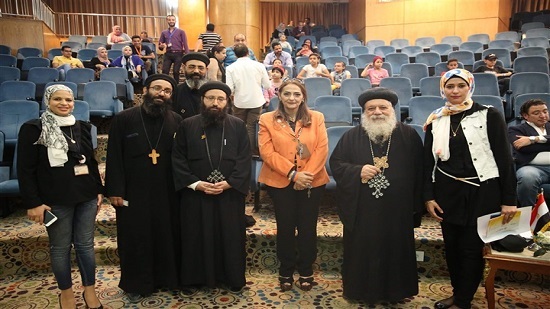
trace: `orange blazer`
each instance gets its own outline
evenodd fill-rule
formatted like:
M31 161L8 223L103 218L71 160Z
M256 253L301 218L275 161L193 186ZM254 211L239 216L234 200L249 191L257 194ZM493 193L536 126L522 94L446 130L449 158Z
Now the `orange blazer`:
M328 154L328 139L323 114L315 111L310 111L311 119L311 126L302 128L301 121L296 122L296 133L302 129L299 138L300 142L306 145L311 154L310 158L302 160L297 154L297 144L296 135L288 123L281 119L274 119L275 111L262 114L259 121L259 148L260 154L264 163L260 172L259 181L269 186L277 188L283 188L289 185L290 181L287 176L289 172L294 166L295 156L297 159L297 171L306 171L314 174L314 180L311 187L317 187L325 184L329 182L329 178L325 166Z

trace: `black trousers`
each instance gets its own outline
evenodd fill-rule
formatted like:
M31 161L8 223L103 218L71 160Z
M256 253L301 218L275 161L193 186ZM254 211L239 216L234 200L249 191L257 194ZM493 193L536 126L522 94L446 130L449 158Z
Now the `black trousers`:
M165 74L169 75L170 68L172 64L174 64L173 71L173 75L177 83L179 83L180 70L182 63L183 52L169 52L167 51L164 56L162 69L162 73Z
M298 270L300 276L305 277L313 275L313 268L312 266L316 259L317 253L317 234L316 229L319 210L319 203L324 193L325 185L311 189L311 194L308 199L308 189L299 191L293 189L293 182L285 188L278 188L268 187L268 192L274 203L277 229L277 255L280 262L279 275L283 277L289 277L293 276L295 270Z
M471 303L476 292L483 275L484 266L483 251L484 244L477 234L477 227L474 225L468 225L464 226L448 223L442 220L441 225L444 240L446 260L451 280L451 284L453 288L454 304L460 308L467 309L471 307Z

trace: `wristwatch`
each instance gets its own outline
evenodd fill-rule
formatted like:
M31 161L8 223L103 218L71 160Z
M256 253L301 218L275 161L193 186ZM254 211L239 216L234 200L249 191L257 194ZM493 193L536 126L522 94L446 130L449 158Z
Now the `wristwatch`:
M537 136L530 136L529 139L531 142L532 143L533 143L537 142L538 138Z

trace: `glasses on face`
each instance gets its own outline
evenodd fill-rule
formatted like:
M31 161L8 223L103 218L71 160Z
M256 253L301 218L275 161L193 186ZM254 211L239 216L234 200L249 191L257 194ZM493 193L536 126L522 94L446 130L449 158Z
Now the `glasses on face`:
M205 96L204 99L210 102L212 102L216 100L218 100L216 101L222 103L228 100L226 99L228 98L223 97L209 96Z
M206 70L206 67L204 66L188 65L187 68L191 70L199 69L197 70L202 71Z
M72 50L63 50L63 52L72 53Z
M156 92L164 92L166 96L167 94L169 97L172 93L172 89L166 88L161 87L163 86L157 85L155 86L149 87L149 89L153 89Z

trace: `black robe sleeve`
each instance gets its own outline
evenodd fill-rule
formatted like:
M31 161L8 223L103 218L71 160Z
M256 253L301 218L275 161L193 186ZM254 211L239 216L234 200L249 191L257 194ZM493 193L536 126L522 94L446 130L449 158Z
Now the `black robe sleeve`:
M426 212L424 205L423 193L424 179L423 177L424 173L423 144L421 139L417 132L413 128L409 128L408 132L409 138L404 140L410 141L411 150L410 153L413 157L415 169L414 190L414 227L418 227L421 225L421 221L422 217Z
M124 198L126 193L125 191L126 185L123 157L123 137L124 135L123 128L119 122L123 114L117 114L112 120L109 133L109 137L107 151L105 184L106 182L106 194L110 197L120 197Z
M179 126L174 139L174 143L172 151L172 158L173 174L175 189L177 191L187 188L187 186L201 180L198 176L194 175L191 170L188 161L188 148L189 144L187 138L186 132L190 129L190 121L185 121Z
M334 178L337 183L338 205L340 218L345 227L352 229L355 218L361 183L361 170L363 165L353 163L353 152L349 151L352 147L359 139L357 135L360 133L357 126L344 134L336 146L329 160L330 167Z
M235 159L235 165L231 173L228 177L227 181L231 186L231 187L245 195L248 194L250 182L251 164L251 157L250 142L244 122L238 119L234 119L228 123L232 126L231 127L236 133L235 135L238 142L237 151L237 156Z

